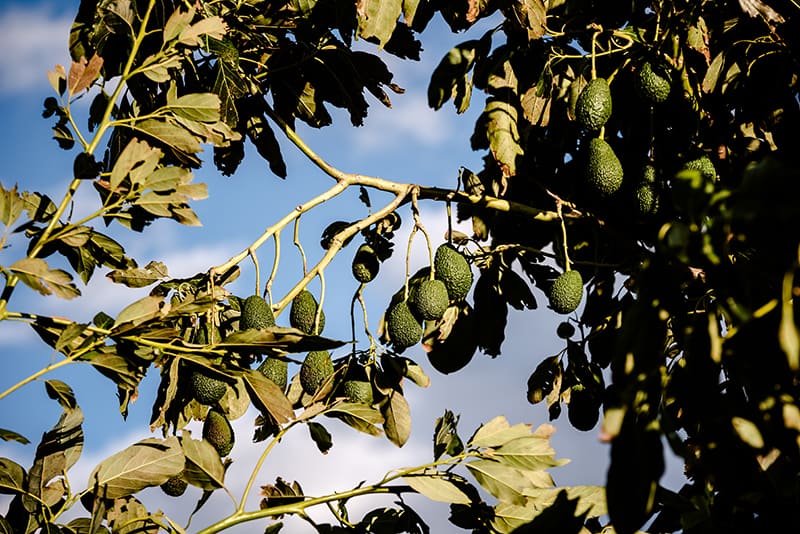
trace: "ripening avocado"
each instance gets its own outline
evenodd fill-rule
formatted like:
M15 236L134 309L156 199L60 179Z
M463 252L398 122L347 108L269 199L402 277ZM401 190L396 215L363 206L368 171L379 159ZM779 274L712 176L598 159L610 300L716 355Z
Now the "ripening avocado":
M409 307L417 316L425 320L433 321L441 319L449 305L449 296L445 283L438 279L426 279L416 286L410 291L409 298Z
M467 295L472 285L473 276L469 263L464 255L446 242L437 248L434 257L434 262L435 278L442 281L445 285L451 302L455 302L462 301Z
M669 96L671 88L671 81L669 73L666 67L661 64L656 64L646 61L637 69L635 83L635 87L639 94L645 99L653 103L661 103L667 100Z
M637 212L640 216L650 215L654 213L658 210L659 200L654 184L650 183L642 182L637 187L635 191L635 204Z
M392 306L386 313L386 322L388 335L395 349L401 351L416 344L421 340L423 332L423 327L414 316L406 301L401 301Z
M318 305L317 301L314 296L310 291L304 289L293 299L290 311L290 322L291 326L300 330L307 334L321 334L325 324L325 316L324 311L320 311L319 323L317 331L313 332Z
M275 326L275 318L271 307L264 298L258 295L252 295L246 298L242 306L239 324L240 330L253 329L260 329Z
M211 405L220 400L227 390L227 383L214 377L200 369L195 369L190 376L190 384L193 397L200 403L206 405Z
M378 274L380 266L380 262L376 253L372 247L365 243L359 247L353 259L352 266L352 273L356 280L362 283L367 283L373 280Z
M580 124L590 130L595 131L600 129L606 123L612 112L612 101L610 89L607 80L603 78L595 78L587 83L579 95L576 102L575 111L576 118Z
M683 166L684 169L701 171L700 172L703 178L709 181L716 181L717 173L714 165L710 158L707 155L703 155L698 158L686 162Z
M641 175L640 180L641 183L655 184L657 179L657 171L654 165L648 163L643 166Z
M213 445L221 457L227 456L232 450L235 440L234 432L230 423L224 414L213 409L208 412L204 423L202 432L203 438Z
M259 366L257 369L260 373L277 385L284 392L288 382L288 362L282 359L273 357L267 357Z
M371 383L365 380L349 379L342 384L342 392L345 397L352 402L370 405L372 404L374 399Z
M567 314L573 312L580 305L583 295L583 282L580 272L573 270L569 270L564 272L556 278L552 285L548 295L551 308L558 313L563 314Z
M182 496L187 488L188 484L182 473L172 477L162 484L160 486L163 492L169 496L176 497Z
M600 138L594 138L590 140L588 152L588 158L586 170L586 176L589 186L603 196L609 196L616 192L622 185L623 177L623 170L620 162L610 145L604 140Z
M307 354L300 369L300 382L303 389L308 395L313 395L319 388L334 372L334 368L329 350L322 351L312 351Z
M568 419L573 427L581 431L588 431L593 429L599 420L600 403L593 393L582 385L579 384L571 387L569 403L567 407Z

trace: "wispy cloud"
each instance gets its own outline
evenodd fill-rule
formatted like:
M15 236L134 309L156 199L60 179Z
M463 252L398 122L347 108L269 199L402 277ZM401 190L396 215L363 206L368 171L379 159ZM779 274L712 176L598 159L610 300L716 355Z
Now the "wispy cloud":
M12 6L0 11L0 38L1 48L6 52L0 56L0 71L3 75L0 79L0 94L18 94L37 87L42 87L47 83L46 72L54 67L54 59L65 63L69 60L67 49L69 29L71 25L71 18L65 14L56 14L52 6L40 5L33 7Z

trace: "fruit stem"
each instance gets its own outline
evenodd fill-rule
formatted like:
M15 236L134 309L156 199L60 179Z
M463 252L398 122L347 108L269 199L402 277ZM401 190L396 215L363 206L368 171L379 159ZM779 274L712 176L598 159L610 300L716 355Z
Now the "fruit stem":
M564 255L565 271L571 271L571 261L569 257L568 250L568 244L566 226L565 220L562 214L562 204L559 200L556 203L556 209L559 216L562 233L563 251Z
M293 234L294 244L298 249L302 260L303 272L304 275L307 274L307 259L303 248L299 238L299 228L300 216L294 221L294 232Z
M418 188L414 188L411 193L412 199L412 212L415 225L424 235L428 252L430 268L429 278L433 280L435 275L434 258L434 254L431 239L421 220L419 215L418 198Z
M273 264L271 272L266 285L266 290L269 297L269 302L272 306L272 285L276 276L280 260L280 242L281 244L280 236L281 230L277 230L273 236L273 239L275 243L275 250Z

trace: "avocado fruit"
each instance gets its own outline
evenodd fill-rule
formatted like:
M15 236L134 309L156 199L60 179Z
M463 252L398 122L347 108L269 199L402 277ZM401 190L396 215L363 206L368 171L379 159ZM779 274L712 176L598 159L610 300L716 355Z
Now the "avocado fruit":
M572 312L577 309L580 304L583 297L583 281L580 272L575 270L570 270L564 272L555 279L548 294L551 308L558 313L563 314L567 314Z
M202 431L203 438L213 446L221 457L227 456L232 450L235 440L234 432L230 423L224 414L211 408L208 413L205 420Z
M367 283L373 280L378 274L380 266L379 258L373 248L364 242L357 250L352 263L352 272L354 277L358 282Z
M388 335L391 342L395 349L401 351L416 344L421 340L423 332L423 328L413 314L409 306L407 301L400 301L390 307L386 314L386 326Z
M348 379L342 384L342 393L350 402L372 405L374 400L371 382L366 380Z
M472 359L478 348L478 335L479 327L474 313L469 306L465 306L458 315L447 337L442 340L434 338L427 353L428 360L434 369L443 374L451 374L464 368Z
M706 154L699 157L688 161L683 165L683 169L688 170L695 170L700 171L702 177L707 180L712 182L716 180L717 174L716 169L710 158Z
M282 391L285 391L288 381L288 361L274 357L267 357L259 366L257 369L260 373L277 385Z
M612 148L604 139L598 138L594 138L589 141L588 155L586 169L586 178L588 183L592 189L604 197L609 196L616 192L621 187L623 180L623 168Z
M177 497L182 496L185 492L188 486L188 483L181 472L180 474L172 477L162 484L160 486L161 490L168 496Z
M334 368L330 352L326 350L321 351L310 351L305 357L299 372L300 383L305 393L313 395L319 388L334 372Z
M663 64L646 61L639 66L636 72L635 83L636 91L646 100L652 103L661 103L667 100L670 94L671 88L671 81L669 73L666 67Z
M590 431L595 427L599 420L599 415L601 404L591 390L587 389L581 383L571 387L570 398L567 408L568 419L571 425L578 430L583 431Z
M300 330L307 334L312 334L319 335L323 331L325 324L325 316L324 311L320 311L318 328L314 332L314 325L318 307L317 300L310 291L304 289L295 296L291 304L289 321L291 326Z
M426 279L417 285L410 291L409 298L409 307L416 316L424 320L433 321L441 319L449 305L449 295L445 283L438 279Z
M194 369L190 376L190 385L193 397L200 403L206 405L212 405L221 399L227 390L227 383L212 376L207 372L202 369Z
M610 89L606 78L595 78L587 83L579 95L576 102L575 109L575 115L578 122L589 130L596 131L603 127L609 118L612 112L612 101Z
M275 326L275 318L271 307L264 298L258 295L251 295L245 299L242 305L239 326L240 330L255 329L261 329Z
M472 285L473 276L469 263L464 255L452 246L446 243L444 243L437 248L434 255L434 277L444 283L447 290L450 301L455 302L462 301L467 295Z

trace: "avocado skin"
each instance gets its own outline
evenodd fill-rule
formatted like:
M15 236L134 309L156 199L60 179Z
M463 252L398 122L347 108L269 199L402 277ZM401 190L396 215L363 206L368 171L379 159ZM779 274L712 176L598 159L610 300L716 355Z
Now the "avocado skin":
M579 306L583 296L583 282L580 272L575 270L571 270L563 273L555 279L548 295L549 297L551 308L558 313L563 314L567 314L572 312Z
M282 391L285 391L288 381L288 362L282 359L273 357L267 357L259 366L257 369L260 373L277 385Z
M204 439L213 445L221 457L227 456L232 450L235 440L234 432L230 423L224 414L213 409L208 412L204 423L202 434Z
M425 320L432 321L441 319L449 305L449 295L445 284L441 280L435 279L425 279L411 291L409 297L409 306L414 313L419 317Z
M394 347L398 350L403 350L416 344L421 340L423 332L423 327L414 316L406 301L401 301L392 306L387 313L386 318L387 329L389 337Z
M312 332L313 330L318 304L313 294L309 291L304 289L293 299L290 311L290 325L302 331L307 334L321 334L325 325L325 315L323 310L320 313L319 323L317 332Z
M271 307L264 298L258 295L252 295L246 298L242 306L239 326L240 330L255 329L261 329L275 326L275 318Z
M227 384L223 381L208 375L201 370L193 370L190 379L191 390L194 398L200 403L206 405L210 405L215 403L220 400L227 390Z
M635 87L639 94L646 100L653 103L661 103L667 100L671 91L671 82L669 74L666 68L662 65L645 61L636 72Z
M174 497L178 497L184 494L188 486L188 482L183 477L183 473L182 473L169 479L159 486L166 495Z
M300 369L300 382L303 389L308 395L313 395L319 388L334 372L334 368L329 351L311 351L306 355Z
M612 148L606 141L600 138L594 138L590 140L588 152L588 158L586 170L586 179L591 188L597 192L602 196L609 196L616 192L622 185L623 177L623 168Z
M363 380L349 379L344 382L342 386L342 391L343 395L353 402L371 405L374 401L372 389L370 382Z
M379 259L373 248L369 245L365 243L359 247L353 259L352 266L352 272L355 279L359 282L364 283L368 283L376 277L379 271L380 265Z
M469 263L464 255L446 242L437 248L434 257L434 264L435 278L442 281L445 285L451 302L456 302L464 300L468 293L472 285L473 277Z
M609 118L612 112L612 102L610 90L607 80L603 78L596 78L589 81L579 95L576 102L575 111L577 121L589 130L596 131L603 127Z

